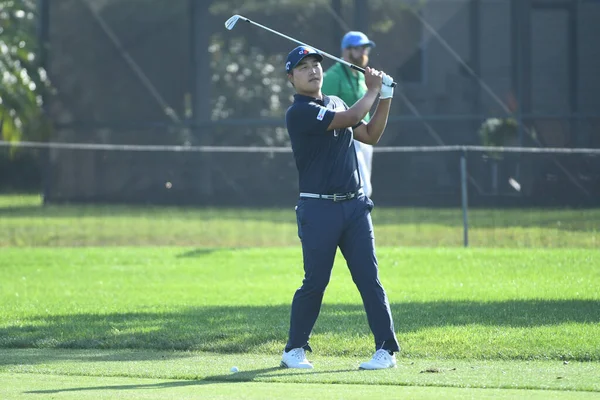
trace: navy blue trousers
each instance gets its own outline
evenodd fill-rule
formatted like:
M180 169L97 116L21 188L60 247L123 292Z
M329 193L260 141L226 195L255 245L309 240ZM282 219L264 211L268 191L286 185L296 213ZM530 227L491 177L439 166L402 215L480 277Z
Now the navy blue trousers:
M325 290L329 282L337 249L339 247L346 261L353 280L361 295L369 324L375 340L375 349L384 349L395 352L400 350L395 334L391 312L385 291L379 280L378 267L374 244L374 232L370 213L373 208L373 202L367 197L362 195L354 199L338 202L321 199L299 199L296 210L298 229L298 235L301 239L305 274L302 285L295 293L292 304L289 337L286 350L303 347L308 348L309 337L319 314Z

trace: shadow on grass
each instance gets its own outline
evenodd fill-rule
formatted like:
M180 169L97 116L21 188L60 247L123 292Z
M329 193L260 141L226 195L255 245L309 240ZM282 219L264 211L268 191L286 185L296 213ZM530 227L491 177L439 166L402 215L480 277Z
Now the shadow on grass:
M275 377L301 375L313 375L342 373L346 374L350 372L362 373L362 371L355 369L348 369L321 371L309 370L299 371L301 370L289 370L279 367L272 367L246 371L233 374L209 376L200 380L183 380L162 382L153 384L139 384L121 385L99 386L71 388L47 390L38 390L24 392L30 394L49 394L65 392L80 392L98 390L129 390L152 389L164 389L189 386L197 386L210 384L251 382L257 377L268 374L270 378ZM286 371L278 374L272 374L276 371Z
M290 306L286 305L272 306L219 306L188 308L179 312L117 313L103 315L85 314L41 316L22 320L17 324L0 328L0 348L127 349L151 349L158 351L154 354L143 356L155 359L178 357L172 350L184 350L224 353L242 353L259 346L269 346L275 343L284 344L287 337ZM427 328L475 325L502 327L528 327L549 326L570 323L596 324L600 322L600 300L512 300L499 302L474 302L464 301L391 304L398 334L414 332ZM353 337L371 334L362 305L324 305L314 333ZM25 364L42 362L33 352L30 357L21 354L18 360L7 357L0 358L0 365ZM99 355L95 361L122 359L128 357L127 353L115 355ZM132 351L133 360L141 356ZM590 356L596 358L598 353Z
M219 248L215 247L213 248L199 248L188 251L185 252L176 256L178 258L195 258L204 256L209 255L214 253L235 251L235 248Z

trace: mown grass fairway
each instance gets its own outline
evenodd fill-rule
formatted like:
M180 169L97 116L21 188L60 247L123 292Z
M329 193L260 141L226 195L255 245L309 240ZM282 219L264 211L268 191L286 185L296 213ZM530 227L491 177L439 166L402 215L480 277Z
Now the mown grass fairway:
M26 381L23 374L0 374L0 396L16 400L38 398L67 399L177 399L244 399L262 400L266 398L278 400L315 398L348 400L369 398L384 399L396 399L400 398L421 399L441 398L446 399L519 399L523 398L544 400L553 399L596 399L598 393L548 390L495 389L424 386L342 384L338 383L329 385L305 383L294 383L199 380L173 380L140 378L69 376L64 375L54 376L35 374L26 375Z
M52 373L147 378L369 384L552 389L590 391L600 391L596 378L600 357L600 295L599 256L595 250L546 250L380 249L381 275L388 292L403 349L399 369L372 373L357 373L356 365L372 353L372 341L358 295L340 256L312 340L316 370L307 374L277 369L281 349L286 339L290 299L301 278L298 249L254 249L236 250L173 248L14 249L10 248L2 250L0 340L4 372ZM238 365L243 372L233 375L227 372L232 365ZM107 349L136 349L121 354Z
M357 371L358 364L371 356L373 345L360 297L339 254L311 342L315 352L309 356L317 368L312 371L296 371L277 368L287 335L290 301L302 278L301 254L292 221L255 211L196 212L146 208L139 208L140 217L133 208L104 208L93 218L94 208L21 206L0 197L1 248L0 253L0 398L251 398L333 398L594 398L600 390L600 251L579 242L580 248L535 249L435 247L435 236L421 230L430 247L391 246L381 231L401 232L405 225L393 223L376 225L381 277L391 303L401 347L398 369L382 371ZM232 237L214 231L212 241L233 246L199 246L209 235L199 226L217 226ZM51 231L57 232L52 247L30 247ZM170 247L171 218L182 243ZM38 239L25 239L16 247L16 238L29 232ZM511 236L500 234L497 226L491 230L507 245ZM236 375L228 371L234 364L241 369ZM263 240L280 239L268 245L256 242ZM543 236L553 234L538 224ZM233 232L238 221L248 223ZM512 236L523 232L509 227ZM147 246L156 240L160 247ZM581 224L593 226L597 220Z
M1 311L0 342L1 347L68 348L142 348L278 354L286 340L290 300L302 277L299 249L259 249L237 250L163 248L10 249L2 250L3 268L0 274ZM600 298L599 253L591 250L550 250L544 251L391 249L383 247L380 251L381 275L386 287L403 347L403 356L412 358L513 359L540 359L600 361ZM367 356L373 348L361 301L342 259L338 256L321 317L317 323L312 342L320 355L346 355Z

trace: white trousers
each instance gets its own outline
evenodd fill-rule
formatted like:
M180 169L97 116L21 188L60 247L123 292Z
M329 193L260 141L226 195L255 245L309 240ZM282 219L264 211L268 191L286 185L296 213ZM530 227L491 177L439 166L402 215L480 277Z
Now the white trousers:
M361 178L363 189L367 197L371 197L372 191L371 177L372 167L373 150L373 146L365 144L356 140L354 140L358 163L358 167Z

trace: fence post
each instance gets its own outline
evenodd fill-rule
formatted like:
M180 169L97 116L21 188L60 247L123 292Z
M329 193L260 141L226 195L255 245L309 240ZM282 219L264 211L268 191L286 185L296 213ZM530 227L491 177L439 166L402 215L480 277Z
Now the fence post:
M468 202L467 179L467 172L466 151L464 148L460 160L461 187L462 213L463 211L463 243L464 247L468 247Z
M38 11L37 28L38 52L38 63L46 72L50 74L50 67L48 62L48 58L50 35L50 0L37 0ZM52 163L51 159L52 149L49 148L40 150L40 158L42 167L41 176L41 185L43 205L47 205L53 194L51 188L52 181L51 180L52 175L51 173ZM47 111L49 96L44 96L41 111L44 118L48 118ZM51 131L44 132L44 140L50 142L54 139L51 136Z

